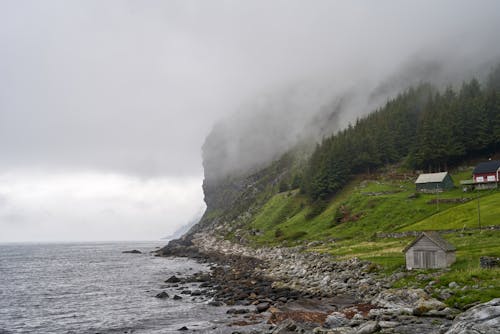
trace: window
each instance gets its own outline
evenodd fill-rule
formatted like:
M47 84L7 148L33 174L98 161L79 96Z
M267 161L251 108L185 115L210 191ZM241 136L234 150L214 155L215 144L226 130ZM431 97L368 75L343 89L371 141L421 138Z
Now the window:
M495 175L491 175L487 176L487 181L490 182L495 182L496 180L496 179Z
M484 177L483 176L480 176L476 177L476 182L484 182Z

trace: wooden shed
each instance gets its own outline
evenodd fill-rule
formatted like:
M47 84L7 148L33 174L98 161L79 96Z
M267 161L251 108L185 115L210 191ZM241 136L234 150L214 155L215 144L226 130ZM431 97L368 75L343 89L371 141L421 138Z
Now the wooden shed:
M406 257L406 267L408 270L415 269L420 269L443 268L448 267L455 262L455 247L442 238L437 232L423 232L411 243L403 250Z
M442 192L442 191L454 188L454 183L451 177L448 172L441 172L439 173L434 173L420 174L415 182L416 186L416 190L420 192Z

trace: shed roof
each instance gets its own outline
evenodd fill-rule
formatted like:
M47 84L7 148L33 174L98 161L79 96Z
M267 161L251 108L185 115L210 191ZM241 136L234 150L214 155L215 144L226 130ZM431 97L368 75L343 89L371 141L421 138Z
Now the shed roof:
M473 171L473 174L477 174L495 172L500 168L500 161L498 160L494 160L490 161L484 162L478 164Z
M441 237L439 233L435 231L430 231L426 232L423 232L412 242L402 251L405 252L418 242L420 240L424 237L426 237L439 247L445 251L447 252L450 251L455 251L456 249L454 246L447 241Z
M441 173L436 173L420 174L415 182L416 184L429 183L442 182L448 174L448 172L439 172Z

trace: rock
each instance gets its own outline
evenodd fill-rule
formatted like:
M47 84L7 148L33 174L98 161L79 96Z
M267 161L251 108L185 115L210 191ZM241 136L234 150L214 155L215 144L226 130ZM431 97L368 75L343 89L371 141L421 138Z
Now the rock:
M191 296L200 296L202 295L202 291L198 290L195 290L191 292Z
M161 291L163 292L157 294L155 297L158 298L162 299L167 298L169 297L168 293L164 291Z
M446 308L442 310L431 310L425 313L425 316L438 317L446 318L451 320L455 318L460 312L458 310L450 308Z
M495 334L500 333L500 298L496 298L489 302L477 305L468 310L457 317L455 319L446 334Z
M224 303L220 301L212 301L208 302L208 305L216 307L219 307L224 305Z
M269 309L270 305L271 306L268 302L263 302L265 303L260 303L256 305L256 309L258 313L260 313L264 312Z
M184 326L180 328L179 327L178 331L186 331L189 329L185 326Z
M178 295L174 295L173 298L173 300L179 300L184 299L182 297Z
M500 267L500 258L498 257L493 257L484 256L480 257L480 267L483 268L489 269L497 267Z
M347 318L343 313L339 312L332 312L326 319L324 325L325 328L329 328L331 329L345 326L349 324L349 320Z
M426 299L422 298L417 301L416 307L413 310L413 314L416 315L422 315L427 313L431 311L438 311L442 310L446 308L445 304L433 298Z
M410 314L421 315L432 310L441 310L445 308L445 304L431 297L422 289L388 289L381 292L373 299L372 304L387 309L391 309L393 314Z
M358 334L371 334L376 332L380 330L381 327L380 326L378 321L369 321L359 326L355 333Z
M449 288L454 289L459 287L459 285L455 282L450 282L448 285Z
M355 330L350 327L337 327L339 328L331 329L330 329L324 332L324 333L329 334L354 334L355 332Z
M165 283L177 283L181 282L181 279L180 279L174 275L172 276L165 281Z
M270 332L270 333L275 334L287 334L291 332L295 332L299 329L297 325L294 321L290 319L287 319L281 323Z
M131 254L142 254L142 252L138 250L134 249L134 250L123 251L122 253Z
M234 308L227 310L226 314L246 314L250 312L250 310L246 309L232 309Z
M385 328L394 328L398 326L399 324L399 322L395 321L379 321L379 325L382 329Z
M411 310L418 300L428 296L422 289L389 289L379 293L372 301L372 304L384 308L392 309L403 308L409 309Z

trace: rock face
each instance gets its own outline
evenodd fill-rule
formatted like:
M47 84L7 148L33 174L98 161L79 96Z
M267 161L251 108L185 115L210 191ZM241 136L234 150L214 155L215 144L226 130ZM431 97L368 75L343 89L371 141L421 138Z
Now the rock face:
M478 305L468 310L456 318L450 328L445 334L496 334L500 333L500 297L483 304Z

